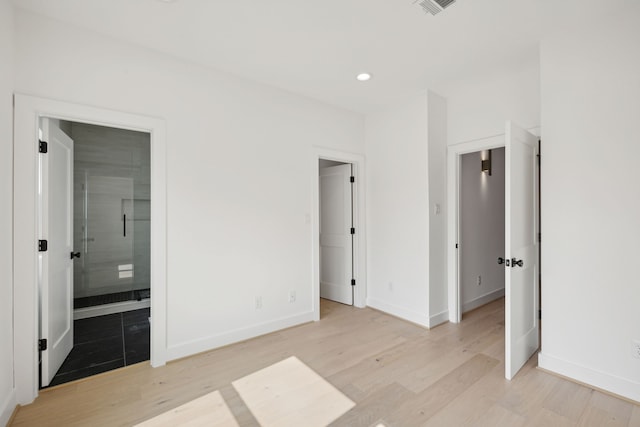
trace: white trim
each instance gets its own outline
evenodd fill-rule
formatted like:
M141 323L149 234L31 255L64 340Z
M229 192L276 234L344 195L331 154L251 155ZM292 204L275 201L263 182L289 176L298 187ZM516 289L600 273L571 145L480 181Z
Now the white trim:
M140 301L134 300L100 305L81 308L74 310L74 320L78 320L83 319L105 315L136 310L151 307L151 299L145 299Z
M432 328L439 325L449 321L449 314L448 310L445 310L445 311L429 317L429 328Z
M316 321L320 319L320 305L319 240L319 160L323 159L352 164L355 178L354 189L355 202L353 206L356 232L354 240L354 267L356 283L354 294L354 306L361 308L366 307L366 237L365 214L365 164L364 155L327 149L320 147L312 147L311 164L311 226L312 286L312 312Z
M38 355L36 343L38 337L37 246L36 242L37 194L38 189L37 168L38 123L40 116L132 130L150 133L151 151L151 290L151 366L165 365L167 347L166 304L166 205L166 148L164 120L149 117L20 94L15 94L14 135L14 326L15 375L16 399L19 404L29 404L38 396Z
M447 146L447 234L448 254L447 258L448 272L447 276L448 288L448 303L449 321L453 323L459 323L462 315L459 285L459 266L457 245L459 229L459 196L460 158L462 154L497 148L505 146L504 134L468 142Z
M193 340L185 343L169 347L167 352L168 360L174 360L180 358L215 349L216 348L235 343L287 328L314 321L314 312L307 312L300 314L287 317L263 323L237 329L210 336L205 338Z
M15 390L12 389L0 407L0 426L7 426L10 419L16 409L17 403L16 401Z
M462 304L462 313L465 313L469 311L484 305L505 296L505 287L488 293Z
M632 381L626 378L613 375L596 370L541 352L538 355L538 366L543 369L580 382L607 391L634 401L640 403L640 383Z
M374 298L369 297L366 304L370 307L381 311L424 327L429 328L431 319L423 313L410 310L404 307L399 306ZM434 320L438 316L434 316Z

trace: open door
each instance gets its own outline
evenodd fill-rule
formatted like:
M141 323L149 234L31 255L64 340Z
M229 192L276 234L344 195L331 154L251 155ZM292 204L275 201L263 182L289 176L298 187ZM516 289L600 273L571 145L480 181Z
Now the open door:
M44 118L42 122L42 139L46 144L46 150L41 149L40 160L40 237L47 245L40 244L40 338L45 346L41 353L41 386L45 388L49 384L73 347L73 216L73 140L62 131L52 120Z
M538 138L532 134L508 121L505 138L506 152L505 195L505 250L506 258L505 283L506 325L505 348L505 377L511 380L519 370L539 347L538 290L537 212L538 173L537 156Z
M320 297L350 305L353 305L353 292L351 282L353 275L353 236L351 232L353 226L352 219L352 198L351 165L345 164L320 169Z

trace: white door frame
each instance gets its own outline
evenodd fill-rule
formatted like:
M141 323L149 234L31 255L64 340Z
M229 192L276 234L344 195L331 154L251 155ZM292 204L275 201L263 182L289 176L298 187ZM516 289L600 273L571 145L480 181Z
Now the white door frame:
M319 207L319 160L323 159L352 164L355 181L353 189L353 210L355 233L353 243L354 255L353 259L356 284L354 291L354 306L361 308L366 307L366 250L365 205L365 165L364 156L357 154L317 147L313 147L311 159L311 229L312 281L312 303L313 317L315 321L320 320L320 247L319 232L320 228Z
M448 269L448 299L449 321L453 323L460 323L462 315L460 296L459 269L459 249L455 247L459 242L459 211L461 156L468 153L505 147L505 134L494 136L453 145L447 147L447 198L448 202L447 217L447 235L448 255L447 259Z
M166 237L166 160L165 121L160 119L20 94L16 94L14 112L14 224L13 228L14 272L14 360L15 384L17 403L22 405L31 403L38 396L38 352L37 347L39 315L38 310L37 226L38 210L38 140L39 118L46 117L150 133L151 168L151 365L155 367L165 365L167 355L166 320L166 262L167 258Z

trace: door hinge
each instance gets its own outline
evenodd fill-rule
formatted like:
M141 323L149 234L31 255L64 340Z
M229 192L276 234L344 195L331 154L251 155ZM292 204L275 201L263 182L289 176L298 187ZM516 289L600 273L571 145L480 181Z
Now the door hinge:
M39 351L43 351L47 350L47 339L39 339L38 342L38 349Z
M356 286L356 281L355 279L351 279L351 286Z
M459 247L458 243L456 243L455 246L456 249L460 248Z
M355 233L355 228L352 227L350 230L350 234L354 235Z
M350 177L350 182L353 183L355 183L355 177L353 176Z
M39 153L47 153L48 151L48 143L44 141L40 140L39 143Z
M48 249L48 241L46 240L38 240L38 248L39 252L46 252Z
M538 318L541 319L542 319L542 315L541 310L540 308L538 311Z
M537 237L538 242L541 242L541 233L539 233L538 232Z

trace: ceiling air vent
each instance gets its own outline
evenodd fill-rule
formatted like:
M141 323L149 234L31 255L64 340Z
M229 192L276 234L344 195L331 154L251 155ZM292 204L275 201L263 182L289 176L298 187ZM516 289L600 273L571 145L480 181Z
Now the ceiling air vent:
M413 3L418 3L423 9L425 13L429 13L433 15L436 15L455 2L455 0L417 0Z

